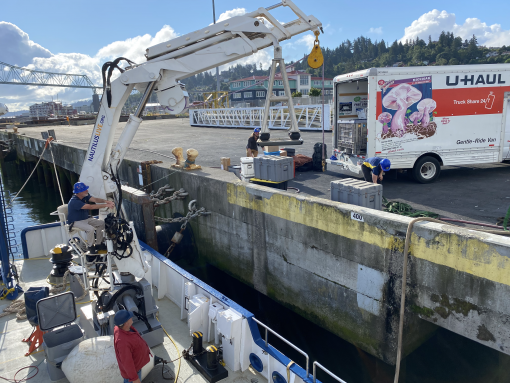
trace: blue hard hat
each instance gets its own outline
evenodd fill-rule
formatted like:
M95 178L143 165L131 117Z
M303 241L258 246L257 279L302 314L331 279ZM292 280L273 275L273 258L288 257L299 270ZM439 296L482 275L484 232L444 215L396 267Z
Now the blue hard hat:
M89 189L89 186L86 185L82 182L78 182L74 184L74 186L73 193L76 194L80 193Z
M386 172L390 170L391 163L389 159L382 159L380 163L382 170Z
M254 128L254 132L258 132L257 133L261 131L261 129L259 128Z
M114 324L118 326L122 326L123 325L130 319L135 315L130 311L124 310L119 310L114 316Z

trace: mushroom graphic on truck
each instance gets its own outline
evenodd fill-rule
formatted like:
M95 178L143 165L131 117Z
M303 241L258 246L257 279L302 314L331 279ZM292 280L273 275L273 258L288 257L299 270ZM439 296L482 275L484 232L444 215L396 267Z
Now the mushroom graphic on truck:
M433 136L436 132L437 126L434 121L434 111L436 108L436 103L432 98L432 84L431 75L417 78L398 80L391 80L380 84L382 113L379 114L378 120L381 125L378 130L380 129L382 139L397 138L418 139L422 139Z

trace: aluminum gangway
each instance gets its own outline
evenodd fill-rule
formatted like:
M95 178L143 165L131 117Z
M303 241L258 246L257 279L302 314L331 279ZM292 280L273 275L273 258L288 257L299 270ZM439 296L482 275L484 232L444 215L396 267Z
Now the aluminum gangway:
M216 127L233 128L251 128L260 127L263 117L264 107L248 107L246 108L227 108L205 109L189 109L190 126ZM294 107L299 129L305 131L307 130L316 131L322 130L322 105L295 105ZM288 129L290 125L289 109L285 106L274 106L270 108L269 129ZM331 105L325 103L324 108L324 129L329 132L332 129L331 116Z

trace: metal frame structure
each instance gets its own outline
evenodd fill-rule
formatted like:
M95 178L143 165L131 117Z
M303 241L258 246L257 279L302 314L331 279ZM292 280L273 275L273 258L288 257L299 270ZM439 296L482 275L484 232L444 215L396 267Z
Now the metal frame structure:
M96 89L102 89L102 87L95 86L90 79L86 75L74 74L67 74L41 71L24 68L8 64L0 61L0 84L17 85L49 86L54 87L91 88L96 95Z
M215 127L246 128L250 128L261 127L265 110L264 106L255 108L229 108L207 109L190 109L190 125L194 126ZM318 131L322 130L322 105L296 105L294 107L297 123L300 130L313 130ZM290 109L286 106L275 106L269 108L269 114L268 123L270 129L277 129L284 130L289 129L290 117ZM332 128L330 114L331 106L325 103L324 108L325 124L324 129L329 132Z

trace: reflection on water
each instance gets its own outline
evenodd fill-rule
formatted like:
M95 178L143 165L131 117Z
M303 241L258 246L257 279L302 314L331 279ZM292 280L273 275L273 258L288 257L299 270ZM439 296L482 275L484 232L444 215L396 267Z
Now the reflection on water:
M320 327L212 266L197 267L182 260L178 264L193 274L252 312L255 316L308 354L310 358L310 374L313 361L317 361L349 383L393 383L394 367L386 364ZM419 383L501 383L510 382L510 357L447 330L439 328L435 334L420 347L402 361L400 382ZM13 205L14 226L17 233L17 242L21 243L19 234L22 229L33 225L57 221L57 217L49 215L62 203L57 189L40 184L35 175ZM14 194L20 189L30 172L25 168L10 162L2 164L0 174L5 189ZM283 352L299 365L305 366L304 357L270 334L269 342L275 347ZM337 382L319 370L317 378L326 383ZM63 195L66 202L70 197L69 191Z
M61 199L58 191L52 187L46 187L44 183L39 184L36 171L21 193L12 205L12 213L14 229L16 233L16 242L18 245L17 253L22 253L20 233L24 228L39 224L54 222L58 220L58 216L51 216L50 213L55 211L61 203ZM6 196L10 193L13 197L20 189L30 174L31 170L24 164L18 165L14 162L3 162L0 168L0 174ZM63 195L66 202L71 196L64 191Z

